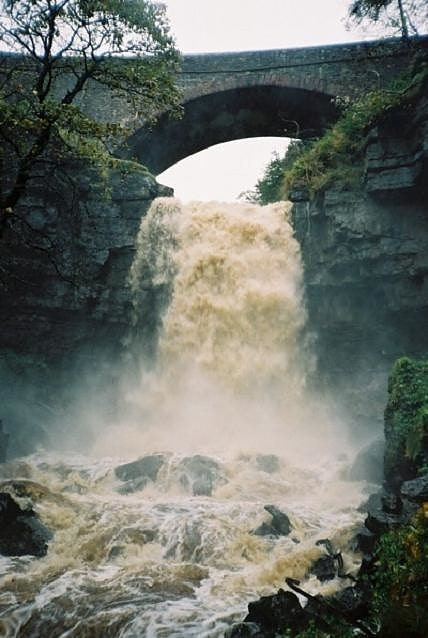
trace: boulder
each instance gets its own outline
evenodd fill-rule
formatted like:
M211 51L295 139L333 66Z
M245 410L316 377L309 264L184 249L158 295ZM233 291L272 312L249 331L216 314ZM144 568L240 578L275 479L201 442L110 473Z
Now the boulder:
M251 532L253 534L259 536L278 536L278 533L272 525L268 523L264 522L261 525Z
M426 474L418 478L412 480L406 481L401 485L401 495L406 498L413 502L419 503L428 502L428 474Z
M133 481L137 479L144 479L154 481L156 480L159 470L165 461L165 457L159 453L154 455L149 455L132 462L118 466L114 469L116 477L123 481Z
M192 488L192 492L194 496L211 496L213 488L213 483L210 477L202 477L197 479L193 483Z
M196 455L189 457L185 457L181 462L179 468L180 476L179 481L186 489L190 489L191 493L195 496L211 496L213 490L218 485L225 482L220 465L217 461L209 457L201 455Z
M124 482L121 486L119 486L117 490L119 493L124 495L134 493L143 490L146 485L150 482L149 478L145 476L138 478Z
M273 517L270 523L264 522L251 533L261 536L269 535L274 536L287 536L291 531L292 527L289 519L287 515L273 505L267 505L263 508Z
M329 555L325 555L317 559L312 565L309 571L317 577L319 581L323 582L325 581L334 579L337 574L337 568L335 559Z
M291 524L289 519L287 515L281 511L274 505L267 505L263 508L272 515L272 527L277 530L278 534L283 535L288 535L291 530Z
M307 621L306 615L301 605L297 596L291 592L280 589L276 594L269 596L264 596L254 602L249 603L248 608L248 613L243 623L254 623L260 626L263 631L274 632L280 631L284 632L288 629L295 631L305 628ZM271 635L267 632L266 635Z
M52 537L52 532L40 522L32 509L22 510L9 493L3 492L0 495L0 554L7 556L13 556L32 555L37 557L41 557L46 555L48 548L48 542Z
M377 508L382 508L382 497L388 493L382 489L378 491L370 494L369 497L358 506L357 510L362 513L367 513L370 509Z

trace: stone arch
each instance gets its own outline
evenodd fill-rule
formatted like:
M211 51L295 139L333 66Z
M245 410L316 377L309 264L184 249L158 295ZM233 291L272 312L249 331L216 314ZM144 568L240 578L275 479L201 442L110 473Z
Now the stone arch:
M245 138L271 136L299 138L306 138L320 135L327 125L335 121L339 114L333 96L316 91L298 88L265 85L263 86L240 87L229 90L213 92L187 101L183 105L183 115L181 119L172 119L166 114L160 117L156 125L151 129L143 127L134 133L128 141L127 155L145 165L156 175L188 156L219 143Z

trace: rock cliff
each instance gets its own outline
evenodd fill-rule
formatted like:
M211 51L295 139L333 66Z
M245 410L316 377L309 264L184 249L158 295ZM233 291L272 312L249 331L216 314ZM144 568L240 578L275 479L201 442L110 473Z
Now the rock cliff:
M16 222L5 239L0 260L0 394L1 413L7 430L12 434L11 445L18 453L32 448L29 438L44 442L49 420L61 417L66 405L72 402L73 388L83 382L88 395L98 387L113 386L118 363L121 359L131 323L132 302L128 281L128 273L134 254L134 244L141 220L155 196L172 194L170 189L160 186L142 166L129 162L119 162L104 175L77 162L45 173L36 180L19 210L25 222ZM154 329L153 304L148 300L146 333Z
M328 189L314 201L305 200L304 194L296 193L293 211L293 224L302 248L309 319L308 329L314 336L319 368L316 383L325 388L333 388L336 396L341 396L359 422L372 423L374 418L381 418L386 395L386 378L393 361L403 354L421 356L428 351L428 206L428 101L425 97L416 110L395 112L387 117L369 135L366 149L364 183L356 190L342 190L340 184Z

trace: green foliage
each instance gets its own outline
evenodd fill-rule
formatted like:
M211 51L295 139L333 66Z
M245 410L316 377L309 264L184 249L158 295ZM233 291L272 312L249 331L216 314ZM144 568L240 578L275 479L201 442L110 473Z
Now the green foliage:
M305 140L291 140L289 145L285 153L282 157L277 153L275 153L266 168L263 175L257 182L253 190L242 194L242 196L248 201L264 205L278 201L283 198L282 185L284 172L289 169L292 165L303 152L311 146L312 142Z
M428 517L428 511L421 508L411 523L400 530L392 531L382 536L379 542L377 554L378 562L373 584L373 611L381 628L378 634L380 638L425 638L428 634Z
M405 75L394 81L387 90L374 90L347 106L338 122L327 131L324 136L314 143L299 156L292 166L284 171L281 198L285 200L293 189L304 189L313 197L332 183L337 183L344 189L362 186L363 178L363 154L369 129L399 106L412 101L426 86L428 75L428 65L424 62L414 73Z
M350 20L358 25L366 25L369 23L381 23L382 27L394 34L399 33L403 38L407 38L411 35L417 34L419 26L426 29L426 5L425 0L353 0L349 8L349 16Z
M385 473L387 477L392 477L399 468L410 473L407 478L419 471L424 471L428 460L428 361L417 361L404 357L396 361L390 376L388 387L389 397L385 412L385 432L387 444L385 454Z
M254 189L244 194L246 200L264 204L289 198L291 192L295 190L304 190L313 198L334 182L344 189L363 187L364 167L363 158L369 129L400 107L410 103L421 94L428 82L428 63L422 63L410 74L404 75L393 82L387 90L374 90L352 103L344 106L343 116L320 139L307 141L292 140L283 158L276 154L268 165L263 176L257 183Z
M406 454L411 460L415 461L423 454L428 436L428 405L425 405L420 408L416 414L414 424L408 433L406 439Z
M112 161L110 151L113 141L117 144L128 132L121 125L97 122L81 110L77 99L90 81L108 89L112 98L118 96L126 99L134 116L150 122L162 111L174 109L179 104L180 95L175 82L179 59L166 19L164 5L148 0L25 0L0 0L0 46L12 54L4 58L0 70L0 169L8 174L1 184L0 203L0 233L22 197L32 174L45 163L57 162L66 157L80 157L99 165L107 165Z

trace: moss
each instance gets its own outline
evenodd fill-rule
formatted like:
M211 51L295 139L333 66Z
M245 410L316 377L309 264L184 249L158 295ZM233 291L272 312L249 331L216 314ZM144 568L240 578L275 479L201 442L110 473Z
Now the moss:
M152 176L150 172L147 167L140 163L135 161L116 158L111 158L111 166L118 169L124 176L130 173L137 173Z
M393 367L389 380L388 387L389 398L385 411L385 436L386 440L385 459L385 479L392 485L398 484L402 480L410 479L426 471L428 463L428 361L418 361L404 357L397 360Z

